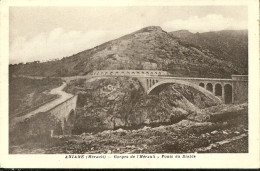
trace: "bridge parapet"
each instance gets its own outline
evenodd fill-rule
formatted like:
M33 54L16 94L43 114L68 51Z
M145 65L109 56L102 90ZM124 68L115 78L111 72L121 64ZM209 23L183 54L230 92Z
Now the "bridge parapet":
M248 81L248 75L232 75L232 80L241 81Z
M166 71L156 70L94 70L91 75L96 76L110 76L108 75L114 76L118 76L116 75L121 76L147 76L151 75L152 76L157 76L168 75L170 74Z

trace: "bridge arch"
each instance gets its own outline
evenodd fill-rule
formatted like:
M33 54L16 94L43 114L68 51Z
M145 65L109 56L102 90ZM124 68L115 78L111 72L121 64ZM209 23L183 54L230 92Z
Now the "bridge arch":
M224 101L227 105L228 104L232 103L232 97L233 99L232 94L232 86L229 84L225 84L224 87Z
M211 92L213 92L213 87L212 83L207 83L206 87L206 91L207 90Z
M210 92L199 86L195 84L193 84L189 82L181 80L164 80L166 81L161 81L155 84L151 87L148 89L147 94L153 94L153 92L154 92L156 88L169 84L178 84L185 85L191 87L192 87L197 90L199 91L217 103L222 103L221 99L215 96Z
M69 114L67 118L63 118L65 119L64 127L64 131L63 134L67 135L71 135L72 129L73 129L76 115L74 109L72 109Z
M218 96L222 96L222 88L221 84L217 83L215 86L215 95Z
M203 83L199 83L199 87L200 86L204 88L205 86L205 84Z

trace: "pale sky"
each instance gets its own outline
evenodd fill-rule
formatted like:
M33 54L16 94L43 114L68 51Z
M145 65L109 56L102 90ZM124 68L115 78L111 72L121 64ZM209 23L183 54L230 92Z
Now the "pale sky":
M164 30L168 32L184 29L194 32L202 32L235 29L233 30L247 29L247 7L234 6L232 7L223 6L185 7L146 7L135 6L131 7L10 7L10 63L29 62L38 60L40 61L47 60L69 56L84 50L92 48L105 42L111 40L138 30L144 27L151 26L159 26Z

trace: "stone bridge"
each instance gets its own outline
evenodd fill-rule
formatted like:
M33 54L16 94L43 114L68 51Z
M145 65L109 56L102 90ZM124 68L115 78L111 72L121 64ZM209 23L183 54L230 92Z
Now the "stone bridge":
M76 113L77 95L71 97L70 98L54 107L48 111L46 112L49 113L53 116L59 121L61 125L62 133L64 135L70 135L72 130L74 126L74 122L76 114ZM55 131L55 128L50 130L51 134L51 136L61 134L61 132Z
M52 90L50 94L57 94L61 96L57 99L52 101L45 104L25 115L13 118L10 123L10 131L12 132L18 129L17 125L27 123L27 128L24 128L24 133L28 135L38 135L42 134L54 136L55 135L70 135L72 130L74 126L74 122L76 114L77 95L72 95L62 91L66 85L64 82L63 85L59 87Z
M204 78L182 77L172 77L169 73L165 71L147 70L97 70L92 72L92 76L104 77L115 76L121 76L136 77L141 83L147 94L158 94L166 85L173 84L177 84L186 85L194 88L201 92L216 102L221 103L240 103L248 100L248 75L232 75L232 79L210 78Z

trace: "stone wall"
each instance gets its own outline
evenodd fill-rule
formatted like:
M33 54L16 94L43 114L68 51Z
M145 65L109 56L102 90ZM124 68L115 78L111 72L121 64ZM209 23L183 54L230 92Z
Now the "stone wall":
M237 82L233 82L233 103L242 103L247 101L248 99L248 82L246 81L235 81Z
M60 104L54 108L50 110L51 115L53 116L60 121L61 125L61 127L63 131L63 134L67 134L64 131L67 130L66 125L67 127L66 123L72 122L68 120L70 116L69 116L71 113L72 111L74 116L75 114L76 107L77 101L77 94L66 101Z

